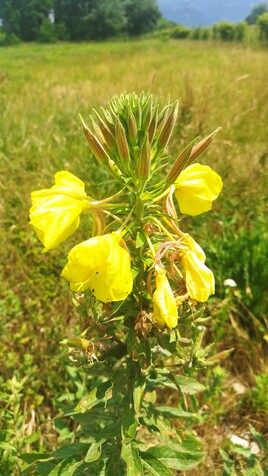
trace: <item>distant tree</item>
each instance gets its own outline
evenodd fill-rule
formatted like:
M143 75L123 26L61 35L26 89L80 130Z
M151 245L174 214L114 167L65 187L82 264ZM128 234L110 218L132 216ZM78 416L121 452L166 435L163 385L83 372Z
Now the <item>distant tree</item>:
M244 40L247 25L246 22L241 22L236 24L235 23L234 32L234 37L233 39L237 41L243 41L243 38Z
M171 38L178 39L183 39L188 38L190 37L192 33L192 29L183 25L178 25L172 29L171 32Z
M15 35L24 41L53 41L57 38L77 41L79 40L102 39L115 36L124 33L131 35L139 35L154 30L161 15L155 0L0 0L0 17L3 23L2 29L7 36ZM52 9L54 14L54 23L49 18L49 14Z
M40 28L43 23L48 17L52 4L52 0L0 0L0 14L3 24L3 30L6 35L15 34L24 41L32 41L36 39Z
M90 19L90 27L89 31L91 39L103 39L120 35L123 31L125 29L126 23L125 11L123 2L120 0L96 0L91 12Z
M268 12L266 12L259 16L257 21L257 25L259 29L260 33L260 37L263 41L268 42Z
M94 0L54 0L54 5L55 25L63 25L68 33L70 40L76 40L87 39L89 35L90 16L91 14Z
M162 30L166 29L173 28L176 26L176 23L172 21L166 19L162 17L157 21L156 28L158 30Z
M245 20L248 24L253 25L251 24L256 24L258 17L264 13L268 12L268 3L263 2L254 6L250 14Z
M132 36L137 36L152 31L156 28L158 20L161 18L161 14L157 4L155 0L125 0L126 29L127 33Z
M223 41L230 41L234 40L235 34L235 27L236 25L230 22L221 21L213 25L213 35L214 39L217 39Z

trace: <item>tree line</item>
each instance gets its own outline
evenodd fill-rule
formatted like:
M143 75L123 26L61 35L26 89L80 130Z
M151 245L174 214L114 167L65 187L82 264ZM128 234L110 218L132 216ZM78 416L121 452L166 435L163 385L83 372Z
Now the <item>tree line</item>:
M161 15L156 0L0 0L0 15L2 32L8 37L13 37L26 42L35 41L45 41L68 40L74 41L103 39L122 35L137 36L154 30Z

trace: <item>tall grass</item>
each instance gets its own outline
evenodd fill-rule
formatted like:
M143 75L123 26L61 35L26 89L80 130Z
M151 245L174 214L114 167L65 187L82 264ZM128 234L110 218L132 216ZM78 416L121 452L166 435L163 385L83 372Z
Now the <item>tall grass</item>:
M224 190L213 211L214 221L207 216L191 223L193 234L208 251L209 267L214 270L218 281L218 298L211 303L216 331L211 338L222 338L223 330L235 324L234 335L245 327L248 335L247 361L253 372L252 355L257 345L259 355L258 368L264 362L263 343L267 339L267 322L264 315L265 297L261 292L267 277L264 261L267 257L265 219L267 208L267 124L268 120L267 51L249 49L242 45L225 45L206 42L143 40L142 41L90 44L22 45L0 49L0 217L1 223L0 246L0 275L2 284L0 291L0 326L2 338L0 356L2 388L5 402L0 409L3 426L0 441L2 471L20 473L20 465L16 459L20 448L40 449L40 434L33 442L29 437L41 426L41 446L54 446L46 435L57 437L50 426L42 426L47 419L54 416L62 401L68 402L85 384L72 370L65 367L54 358L60 351L58 342L72 332L78 321L66 285L58 278L65 261L65 257L72 244L72 238L58 250L45 255L28 225L28 212L31 190L52 186L53 174L58 170L67 169L86 181L90 195L101 197L111 185L98 173L94 159L89 152L79 124L78 113L86 117L93 107L102 105L114 95L124 91L150 91L158 95L163 102L170 93L172 100L180 98L180 117L172 141L172 149L179 151L198 135L204 136L221 125L222 129L202 161L211 164L224 178ZM237 279L238 295L226 296L222 282L227 278ZM16 410L20 417L17 432L10 433L16 414L14 407L14 385L17 390ZM227 308L219 304L222 298L229 298ZM256 346L249 344L252 332ZM3 441L15 446L8 450ZM233 310L230 322L230 305Z

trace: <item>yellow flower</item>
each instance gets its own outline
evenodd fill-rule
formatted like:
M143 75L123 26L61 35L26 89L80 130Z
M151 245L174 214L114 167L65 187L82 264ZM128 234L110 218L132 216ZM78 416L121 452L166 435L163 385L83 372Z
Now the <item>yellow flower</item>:
M198 257L193 251L189 250L188 249L182 258L185 270L185 275L186 287L189 294L191 298L199 302L203 302L207 301L208 297L215 292L215 285L214 276L212 272Z
M31 196L32 202L32 206L30 210L30 223L36 232L38 237L45 247L44 252L54 248L76 231L79 225L81 213L89 208L90 201L85 192L85 184L78 178L69 172L65 171L55 173L55 185L50 188L32 192Z
M205 262L206 256L203 250L199 244L188 234L184 234L184 240L189 248L189 250L193 251L196 255L200 261Z
M178 201L181 213L188 215L195 216L205 212L211 210L213 201L217 198L222 189L223 184L221 177L208 166L202 165L197 163L186 167L180 174L175 183L175 195Z
M156 289L153 296L153 301L154 305L153 314L154 319L161 324L166 325L171 329L177 326L178 320L178 313L175 298L167 278L165 270L160 270L156 275Z
M89 288L97 299L104 302L119 301L125 299L132 290L133 280L130 265L130 260L128 252L119 244L121 240L121 235L114 232L109 234L94 237L75 246L70 252L68 256L68 262L62 272L62 276L69 281L71 289L76 292L81 292Z

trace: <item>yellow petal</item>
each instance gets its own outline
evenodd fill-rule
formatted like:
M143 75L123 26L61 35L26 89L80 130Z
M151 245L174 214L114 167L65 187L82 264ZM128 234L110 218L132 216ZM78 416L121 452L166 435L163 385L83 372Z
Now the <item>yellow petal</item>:
M50 188L32 192L31 196L32 202L32 206L30 210L30 223L36 232L38 237L45 247L44 251L55 248L63 241L76 231L79 225L81 214L88 206L87 196L85 192L85 184L79 179L69 172L63 171L55 173L55 185Z
M187 244L190 250L194 252L197 256L200 261L205 262L206 256L203 250L199 244L188 234L185 234L184 236L184 240Z
M154 305L153 316L156 321L163 325L167 325L171 329L177 326L178 320L178 313L175 298L167 278L164 270L156 274L156 289L153 296L153 301Z
M36 231L38 237L45 247L45 251L53 249L75 232L79 225L79 217L83 210L83 204L81 201L60 195L56 195L39 203L38 207L33 206L30 212L30 223Z
M186 287L189 294L191 298L199 302L203 302L207 301L208 297L215 292L215 285L214 276L212 272L196 255L193 251L190 250L185 253L185 255L181 258L185 268L185 275Z
M133 284L133 280L130 265L130 259L127 251L119 244L121 236L115 233L112 233L101 236L97 236L75 246L68 255L68 262L62 272L62 276L66 278L70 282L70 286L73 291L80 292L89 288L99 301L107 302L124 300L132 290Z
M208 166L198 164L194 164L185 168L178 177L175 183L176 190L175 191L175 195L178 201L181 213L193 216L195 216L210 210L212 207L212 203L218 196L222 189L223 184L221 177Z

